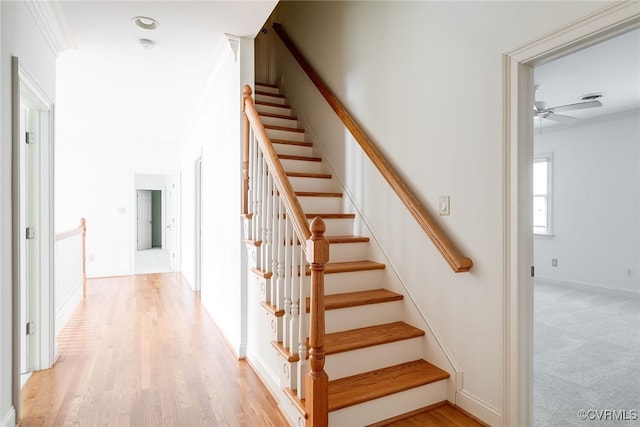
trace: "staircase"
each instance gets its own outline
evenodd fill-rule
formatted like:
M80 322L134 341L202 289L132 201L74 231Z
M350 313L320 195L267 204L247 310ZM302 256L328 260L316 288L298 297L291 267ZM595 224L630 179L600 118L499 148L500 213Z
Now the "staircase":
M355 216L351 203L343 196L339 183L327 172L329 168L320 157L314 156L313 144L305 139L305 133L277 86L256 82L255 106L307 219L321 217L326 225L326 238L330 244L330 262L325 265L326 357L325 370L329 378L329 426L355 426L379 423L447 400L447 380L450 374L423 359L425 332L405 322L406 313L403 295L384 288L390 276L383 263L373 259L378 251L368 237L353 235ZM274 321L273 346L287 373L280 381L299 413L298 421L305 418L304 392L297 390L304 383L299 380L305 373L298 351L291 352L282 342L285 311L277 307L266 298L261 304ZM268 281L271 276L268 262L260 268L254 268L253 272L259 280ZM251 248L259 247L261 242L256 238L247 242ZM309 299L305 298L305 308L309 312Z

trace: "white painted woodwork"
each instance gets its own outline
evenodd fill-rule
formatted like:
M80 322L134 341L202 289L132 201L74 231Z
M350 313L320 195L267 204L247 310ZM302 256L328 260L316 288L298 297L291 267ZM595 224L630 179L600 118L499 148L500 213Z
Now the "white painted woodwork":
M291 115L291 109L288 107L276 105L277 106L265 105L264 105L256 103L256 109L259 113L263 112L275 114L286 115Z
M261 115L261 119L264 125L269 125L280 126L284 127L295 128L299 125L296 119L285 118L266 116Z
M323 218L326 226L326 235L351 235L353 232L353 219L349 218ZM323 212L314 212L317 213L325 213Z
M326 333L330 333L387 323L403 320L402 301L389 302L339 309L328 310L324 313L326 317L325 322Z
M284 98L273 96L257 94L255 94L255 98L253 98L257 101L267 102L275 104L280 104L284 105L286 103L285 102Z
M359 271L357 272L353 272L338 274L329 274L325 275L325 294L329 294L360 291L385 287L389 283L385 283L383 274L379 271Z
M328 355L326 357L325 369L330 379L333 380L363 373L420 359L422 358L422 346L424 337L419 337L345 352Z
M258 83L255 84L255 89L256 91L265 92L273 94L280 94L280 92L279 88L270 86L266 86Z
M271 139L279 139L291 141L297 141L301 142L304 141L304 133L297 132L293 131L276 129L271 129L267 128L267 133Z
M330 245L331 260L334 262L357 261L367 259L369 259L369 248L370 242L361 242L357 243L336 243Z
M276 153L281 154L299 156L304 156L309 157L313 155L313 148L308 146L295 145L289 144L274 143L274 148Z
M281 159L281 162L285 170L289 172L297 172L318 173L322 173L322 163L314 161L304 160Z
M442 401L442 396L446 396L447 388L447 381L439 381L427 385L415 388L360 404L334 411L329 413L329 426L338 426L366 425L412 411Z
M343 197L338 197L308 196L298 196L298 200L300 204L305 212L328 213L346 213L345 209L343 209Z
M78 232L55 241L55 268L54 291L54 333L57 338L82 299L83 289L83 267L82 263L83 259L82 248L82 232ZM54 354L58 353L57 340L54 349Z
M324 192L337 191L339 188L337 182L332 178L299 177L291 177L290 175L289 180L295 192L296 191L317 191Z

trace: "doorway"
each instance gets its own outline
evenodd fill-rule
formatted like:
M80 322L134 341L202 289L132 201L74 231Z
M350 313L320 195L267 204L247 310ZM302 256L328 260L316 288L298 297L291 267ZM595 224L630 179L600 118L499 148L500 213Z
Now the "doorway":
M162 273L175 271L176 239L174 235L177 231L174 205L176 204L175 174L154 174L134 173L133 180L133 192L135 213L132 217L133 221L132 269L134 274Z
M21 65L18 58L12 57L12 244L13 261L12 270L13 319L12 358L12 399L19 419L21 390L33 371L48 368L52 365L54 356L53 287L54 242L53 233L53 149L52 116L53 104Z
M503 60L504 91L505 185L504 189L505 225L504 251L505 255L504 288L505 308L504 350L505 364L504 400L505 404L504 425L532 425L533 323L533 192L533 105L534 101L533 68L600 42L640 27L640 17L636 6L630 3L615 3L583 19L504 54Z

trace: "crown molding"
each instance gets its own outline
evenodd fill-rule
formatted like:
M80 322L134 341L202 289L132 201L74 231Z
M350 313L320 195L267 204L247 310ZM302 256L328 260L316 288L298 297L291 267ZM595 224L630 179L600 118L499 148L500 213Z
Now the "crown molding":
M60 4L58 0L46 1L28 0L24 0L26 5L45 38L51 49L56 56L65 51L75 47Z
M240 38L237 36L226 33L224 35L227 42L228 42L231 49L233 53L234 58L234 62L237 62L238 56L238 51L240 42Z

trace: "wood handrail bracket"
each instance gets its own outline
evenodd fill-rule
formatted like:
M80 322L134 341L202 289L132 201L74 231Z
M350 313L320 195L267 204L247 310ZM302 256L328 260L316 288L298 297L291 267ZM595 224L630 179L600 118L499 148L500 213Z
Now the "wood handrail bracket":
M462 256L448 237L409 189L373 142L356 122L343 105L328 87L297 48L279 23L273 23L273 29L310 79L340 119L404 204L455 272L464 272L469 271L473 264L470 258Z

